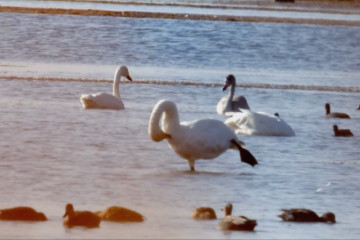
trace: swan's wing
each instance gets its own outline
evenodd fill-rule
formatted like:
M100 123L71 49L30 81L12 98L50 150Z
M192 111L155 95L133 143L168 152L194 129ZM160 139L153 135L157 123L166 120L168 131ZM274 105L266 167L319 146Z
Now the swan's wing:
M226 115L230 117L224 121L224 123L235 131L235 133L240 135L243 134L248 135L252 135L252 123L251 112L248 110L242 110L241 108L241 112L230 112L226 114Z
M226 97L221 98L217 105L216 109L218 114L224 114L226 111L226 107L228 100L228 96L224 96Z
M260 112L254 115L255 119L254 120L254 129L256 129L256 133L259 135L278 136L294 136L295 134L292 128L282 119L271 114Z
M225 124L233 128L236 134L256 135L279 136L294 136L295 134L291 127L283 120L271 114L266 113L262 112L253 112L246 109L240 109L241 112L237 113L231 113L231 117L226 120Z
M233 111L235 111L240 108L245 109L251 110L250 109L250 108L246 99L244 96L238 95L240 96L237 96L233 98L232 107Z
M91 108L110 109L122 109L125 107L124 106L123 102L119 99L110 94L106 93L98 93L96 94L91 94L85 95L84 93L81 97L81 101L82 101L84 105L84 102L92 103L92 104L97 107L93 107Z
M232 139L238 140L235 133L221 121L213 119L204 119L188 122L181 122L180 128L175 137L173 132L172 134L173 138L168 140L172 148L180 155L186 158L190 157L194 159L211 159L218 156L225 151L230 148Z

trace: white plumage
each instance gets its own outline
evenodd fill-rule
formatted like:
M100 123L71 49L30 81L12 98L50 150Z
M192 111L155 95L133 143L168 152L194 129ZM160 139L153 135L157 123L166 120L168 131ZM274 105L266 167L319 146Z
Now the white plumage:
M234 132L221 121L212 119L205 119L179 123L178 111L176 105L172 101L166 100L161 100L154 106L149 123L149 129L148 129L150 138L155 141L162 141L163 139L167 139L170 148L181 157L187 160L191 170L195 170L194 165L196 160L201 159L211 159L215 158L230 148L233 149L239 149L242 161L254 166L257 162L250 152L242 147L243 143L238 140ZM159 126L161 117L163 115L161 127Z
M251 135L279 136L295 136L295 133L291 127L284 120L279 117L267 113L261 112L253 112L249 110L240 108L241 112L230 112L226 114L229 118L225 120L225 124L230 127L234 130L236 134Z
M128 70L126 66L122 66L118 68L117 68L115 72L114 78L113 89L113 94L104 93L88 94L82 94L80 98L81 103L82 102L84 110L85 109L110 109L119 110L124 109L124 105L121 99L119 89L120 79L122 76L127 78L128 80L132 81L132 79L129 74Z

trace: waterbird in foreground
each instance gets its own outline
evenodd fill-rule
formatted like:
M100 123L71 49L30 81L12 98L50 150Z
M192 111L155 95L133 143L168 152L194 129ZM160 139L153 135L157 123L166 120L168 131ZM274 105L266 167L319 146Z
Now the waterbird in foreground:
M192 212L192 218L199 220L213 220L217 218L215 211L212 208L208 207L201 207L194 209Z
M153 108L150 118L148 132L149 136L152 140L157 142L166 139L171 149L180 156L188 161L191 171L195 171L195 161L199 159L212 159L217 157L228 149L238 149L240 153L241 161L245 162L253 166L257 165L257 160L255 158L248 150L243 147L244 143L238 140L238 139L234 132L221 121L213 119L205 119L183 122L179 122L179 116L177 108L174 102L167 100L160 100ZM160 128L160 119L162 116L162 123Z
M92 228L99 227L100 221L101 221L100 217L89 211L74 211L73 205L69 202L66 206L66 210L64 216L63 215L64 220L64 224L68 227L81 226L89 228Z
M119 90L119 86L121 77L126 77L129 81L133 81L129 74L128 69L126 66L121 66L116 69L114 77L113 88L113 94L104 93L88 94L82 94L80 98L81 103L82 102L84 110L85 109L110 109L119 110L124 109L124 105L121 99Z
M228 75L226 79L225 84L223 87L223 91L224 91L230 86L231 86L229 95L224 97L218 102L217 107L217 113L220 114L224 114L227 112L238 112L240 108L245 109L249 109L250 111L250 108L245 97L240 95L235 97L234 97L236 82L235 76L231 74L229 75Z
M232 216L232 205L233 204L230 203L226 204L223 210L225 215L222 219L218 224L218 228L222 230L227 230L246 231L253 231L254 229L257 225L257 221L255 220L250 219L244 216Z
M140 222L144 221L144 217L139 213L130 209L129 209L122 207L115 206L111 206L104 211L99 211L94 213L101 218L101 220L109 221L122 222Z
M330 108L330 104L328 103L325 104L326 113L326 117L329 118L350 118L350 116L348 114L344 113L335 112L331 112Z
M275 115L262 112L253 112L249 110L245 109L240 109L240 112L229 112L225 114L230 117L225 120L225 124L230 127L234 130L236 134L252 135L275 136L295 136L295 133L291 126L285 122L282 118L280 118L279 114Z
M354 136L350 129L338 129L338 126L337 125L333 125L334 135L337 137L349 137Z
M47 219L44 213L40 212L38 212L32 208L30 207L20 206L18 207L11 208L5 209L1 209L0 212L0 220L23 221L46 221Z
M331 212L327 212L325 213L320 217L313 211L309 209L299 208L295 208L291 209L282 209L283 213L279 215L277 215L285 221L300 222L321 222L332 223L336 223L335 216L335 214Z

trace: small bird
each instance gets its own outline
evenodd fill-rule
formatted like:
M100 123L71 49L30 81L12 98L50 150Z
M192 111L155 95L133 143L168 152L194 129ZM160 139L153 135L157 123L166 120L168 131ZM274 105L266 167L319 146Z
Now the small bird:
M144 221L144 217L139 213L135 211L122 207L115 206L111 206L104 211L99 211L94 213L101 218L101 220L109 221L122 222L140 222Z
M233 204L230 203L226 204L223 210L225 214L224 218L219 222L218 227L219 229L224 230L246 231L253 231L257 224L256 220L251 220L244 216L231 216L232 210L232 205Z
M35 211L33 208L29 207L19 206L21 207L17 207L6 209L1 209L0 212L0 220L23 221L46 221L47 219L44 213Z
M201 207L194 209L192 212L192 218L199 220L212 220L217 219L217 217L215 212L212 208L208 207Z
M300 208L296 208L292 209L282 209L283 213L281 215L277 215L285 221L300 222L317 222L336 223L335 217L335 213L329 212L325 213L320 217L313 211L308 209Z
M349 137L354 136L350 129L338 129L338 126L337 125L333 125L334 135L337 137Z
M64 221L64 225L68 226L66 227L81 226L91 228L99 227L100 221L101 221L100 217L89 211L74 211L73 205L69 202L66 206L66 210L64 216L63 215Z
M329 118L350 118L350 116L349 115L345 113L333 112L331 114L330 105L331 104L327 103L325 105L326 113L326 117Z

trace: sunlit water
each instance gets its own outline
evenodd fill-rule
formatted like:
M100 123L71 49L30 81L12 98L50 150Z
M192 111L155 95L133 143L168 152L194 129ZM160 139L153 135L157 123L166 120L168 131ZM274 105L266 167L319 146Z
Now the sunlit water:
M0 13L0 75L0 132L1 136L0 147L0 208L28 205L46 213L49 221L40 223L0 222L0 237L4 239L14 238L73 239L96 238L139 238L264 239L285 238L308 239L319 238L328 239L355 238L359 236L359 156L360 112L355 109L360 103L358 92L339 92L336 87L345 86L359 90L359 28L306 25L263 24L114 18L36 15ZM181 120L205 118L226 119L215 112L217 101L225 94L218 85L230 72L235 74L239 83L262 84L266 83L329 86L335 91L262 89L253 87L237 89L237 94L245 95L253 110L279 114L293 127L296 137L239 136L260 163L253 168L240 162L239 152L230 150L214 160L196 162L197 174L190 173L187 162L176 155L169 149L166 142L152 143L147 134L148 122L152 108L159 99L170 99L177 103ZM121 224L103 222L98 229L65 229L61 223L66 202L72 202L76 209L100 210L112 205L124 206L138 211L146 217L145 223ZM111 83L84 80L111 80L116 65L127 64L134 80L191 81L191 85L122 84L120 90L126 109L122 111L100 110L83 110L79 98L82 93L111 92ZM233 202L235 215L245 215L258 221L257 231L248 233L241 232L223 233L216 228L217 221L201 222L189 218L193 209L200 206L212 206L219 217L223 216L220 209L228 202ZM306 207L318 212L333 211L337 217L337 224L291 224L282 222L277 216L281 208ZM325 119L325 102L331 102L333 110L349 113L353 119L347 120ZM334 138L332 124L338 124L340 128L350 128L356 135L352 138ZM5 76L45 77L45 81L7 80ZM70 78L75 81L46 81L46 77ZM202 83L212 83L217 86L206 85Z

